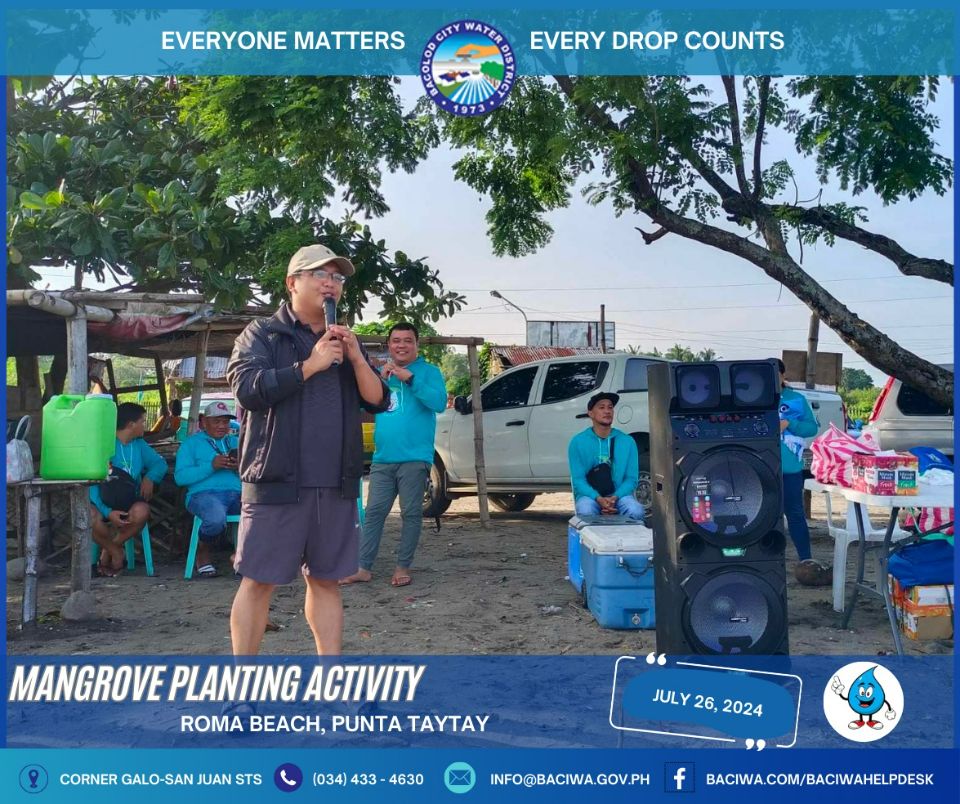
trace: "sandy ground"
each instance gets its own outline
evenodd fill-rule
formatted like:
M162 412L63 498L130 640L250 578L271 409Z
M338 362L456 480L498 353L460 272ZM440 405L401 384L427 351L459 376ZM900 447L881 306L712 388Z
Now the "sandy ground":
M654 632L601 629L566 579L566 536L570 499L566 494L541 495L530 509L517 515L493 512L491 528L481 529L476 499L455 501L437 534L427 521L413 570L414 584L397 590L389 585L394 549L399 535L399 514L390 515L372 582L345 588L345 654L596 654L645 653L654 650ZM219 553L220 578L184 581L183 562L155 549L156 577L145 577L142 566L115 579L93 578L93 586L103 619L88 624L64 623L58 611L69 592L69 567L61 565L40 580L39 625L28 632L18 630L22 582L7 583L7 646L10 654L229 654L229 611L237 583L228 567L229 550ZM840 615L832 610L829 588L800 587L793 578L793 560L788 558L789 639L792 654L884 654L894 650L888 622L880 601L869 598L860 601L848 631L840 628ZM277 590L270 615L279 629L266 634L262 652L274 654L306 654L314 648L302 611L303 585L299 583ZM830 563L834 544L826 531L822 501L815 499L811 524L814 557ZM954 643L903 640L908 654L950 654Z

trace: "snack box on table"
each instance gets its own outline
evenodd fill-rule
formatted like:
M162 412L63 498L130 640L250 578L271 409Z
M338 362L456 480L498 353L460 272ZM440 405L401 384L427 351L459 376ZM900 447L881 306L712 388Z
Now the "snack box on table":
M853 488L866 493L883 496L918 495L918 459L910 453L889 453L887 454L854 454L852 458L852 478Z
M602 627L615 629L650 629L655 628L653 546L652 531L639 521L621 525L588 525L580 529L580 556L588 608Z

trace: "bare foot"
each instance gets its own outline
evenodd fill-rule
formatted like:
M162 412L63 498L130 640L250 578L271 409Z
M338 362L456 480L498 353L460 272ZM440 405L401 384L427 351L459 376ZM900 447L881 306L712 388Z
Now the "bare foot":
M342 586L357 583L364 583L369 582L372 578L372 573L362 568L354 574L340 580L339 583Z
M409 585L413 582L408 568L403 568L397 567L391 580L391 585L395 587L401 587Z

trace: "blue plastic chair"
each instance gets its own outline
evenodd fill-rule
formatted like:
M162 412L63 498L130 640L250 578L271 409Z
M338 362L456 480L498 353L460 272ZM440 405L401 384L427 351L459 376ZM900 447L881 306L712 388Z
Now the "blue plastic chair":
M201 524L201 519L195 515L184 574L184 578L188 580L192 578L195 567L197 550L199 541L199 532ZM227 525L240 523L240 515L227 515L226 520Z
M141 532L141 540L146 570L146 575L151 577L155 575L150 538L149 525L145 525ZM124 544L124 548L126 559L126 565L128 570L135 570L136 560L134 538L130 538ZM95 564L99 561L100 551L100 547L94 542L92 545L92 563Z

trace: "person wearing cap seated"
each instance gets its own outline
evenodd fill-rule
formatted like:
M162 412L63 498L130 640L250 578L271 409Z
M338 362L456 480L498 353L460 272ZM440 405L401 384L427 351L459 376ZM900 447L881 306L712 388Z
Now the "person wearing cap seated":
M230 424L233 417L225 402L218 400L206 405L201 412L200 430L185 440L177 452L174 478L177 484L187 488L186 509L201 520L196 565L197 575L202 578L215 577L218 573L211 561L210 545L225 529L227 515L239 515L241 490L237 458L238 440L230 431Z
M602 392L591 396L587 406L588 415L592 423L590 427L573 437L569 445L568 455L576 512L580 516L621 515L642 521L645 509L634 496L639 480L638 448L632 437L613 427L614 409L620 398L616 393Z
M92 539L102 549L97 570L101 576L114 577L122 571L124 559L124 543L139 534L147 522L150 513L149 502L157 485L163 480L168 468L166 460L144 441L146 409L135 403L125 402L117 406L115 453L110 459L110 476L104 483L90 487L89 496L92 507ZM116 528L116 536L111 532Z

